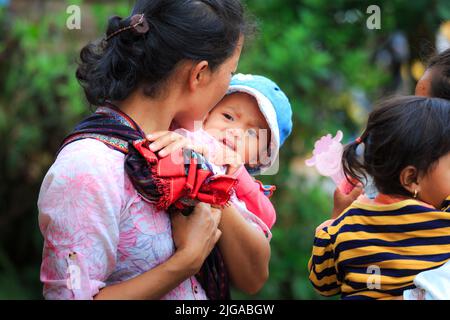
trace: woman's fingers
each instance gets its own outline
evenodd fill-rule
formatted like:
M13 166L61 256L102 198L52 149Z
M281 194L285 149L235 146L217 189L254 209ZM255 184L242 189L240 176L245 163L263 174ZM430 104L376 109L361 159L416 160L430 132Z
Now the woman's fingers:
M170 132L171 131L158 131L151 133L146 136L147 140L152 141L154 141Z
M160 157L164 157L174 152L187 146L188 145L188 141L184 139L179 139L162 148L162 150L158 152L158 153Z
M158 151L181 139L184 139L184 137L174 132L165 132L167 133L159 136L159 132L158 134L158 138L155 139L149 146L150 150L154 152Z

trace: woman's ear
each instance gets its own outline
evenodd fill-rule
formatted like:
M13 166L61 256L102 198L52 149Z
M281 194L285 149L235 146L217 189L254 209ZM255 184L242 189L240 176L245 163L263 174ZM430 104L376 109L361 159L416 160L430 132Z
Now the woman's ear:
M208 83L209 83L211 74L210 72L209 63L204 60L197 63L194 63L190 71L189 76L189 89L193 91L194 91L199 87L203 86Z
M420 192L420 186L418 182L418 173L417 169L413 166L408 166L402 170L400 174L400 182L403 187L409 192L412 194L416 194Z

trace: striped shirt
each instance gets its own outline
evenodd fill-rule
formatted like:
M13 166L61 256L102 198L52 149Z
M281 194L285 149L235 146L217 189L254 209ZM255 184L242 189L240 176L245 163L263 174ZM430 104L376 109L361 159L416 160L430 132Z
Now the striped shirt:
M356 201L328 226L317 230L311 258L309 262L310 280L317 291L324 296L332 296L340 293L343 299L387 299L402 295L404 290L414 288L413 280L418 273L441 266L450 259L450 216L447 212L439 211L421 201L393 199L381 194L375 201L362 196Z

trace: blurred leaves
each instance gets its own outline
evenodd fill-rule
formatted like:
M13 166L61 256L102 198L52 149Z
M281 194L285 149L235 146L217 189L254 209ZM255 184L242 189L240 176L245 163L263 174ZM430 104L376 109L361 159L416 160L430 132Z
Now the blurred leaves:
M54 159L55 154L63 138L80 119L91 111L75 77L76 61L80 49L89 39L80 38L81 33L66 29L66 6L74 4L82 4L82 1L65 1L60 3L56 11L50 13L43 7L38 19L29 18L26 13L22 16L11 15L4 7L0 8L0 29L5 31L0 34L0 116L0 181L0 298L41 298L41 286L39 276L42 242L38 226L36 202L43 177ZM103 9L90 14L89 6L83 7L83 17L104 23L99 27L98 36L105 27L108 17L117 12L126 13L129 9L126 3L118 4L106 3L97 6Z

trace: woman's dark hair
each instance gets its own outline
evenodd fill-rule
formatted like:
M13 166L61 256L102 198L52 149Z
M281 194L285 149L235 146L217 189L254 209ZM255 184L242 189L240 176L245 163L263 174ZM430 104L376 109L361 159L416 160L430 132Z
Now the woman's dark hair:
M243 8L239 0L138 0L130 16L124 20L119 17L110 18L106 34L111 39L88 44L81 50L79 66L76 73L77 78L84 89L88 101L93 105L102 105L106 100L121 101L128 97L141 84L145 94L149 96L155 96L162 85L180 61L186 60L199 61L205 60L209 62L209 66L212 71L233 55L241 35L245 35L251 31L252 26L246 22ZM140 33L131 28L112 36L116 32L131 25L131 16L143 13L150 30L145 33Z
M385 194L410 196L409 192L401 185L400 178L401 171L408 166L414 166L420 174L429 172L440 158L450 152L450 102L444 99L410 96L390 98L381 103L377 109L370 114L366 129L359 140L349 144L345 147L342 161L344 170L349 181L355 179L362 182L367 179L367 174L373 177L375 184L379 191ZM364 147L363 155L358 154L360 142Z
M450 49L448 49L433 57L429 60L427 69L432 70L432 74L430 90L430 96L450 100Z

